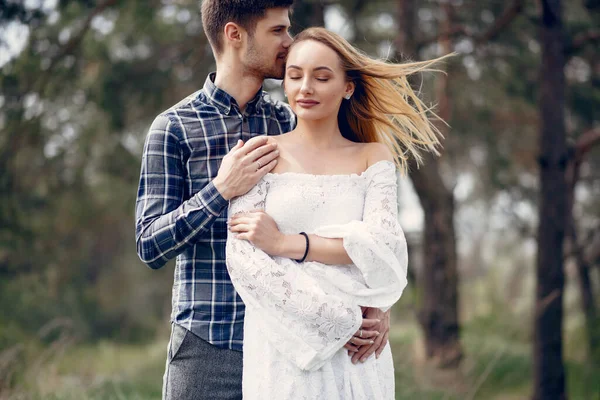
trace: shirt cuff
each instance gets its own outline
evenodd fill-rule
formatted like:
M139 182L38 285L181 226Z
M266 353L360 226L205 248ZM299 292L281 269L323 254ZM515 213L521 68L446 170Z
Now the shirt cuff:
M223 198L221 194L211 181L200 191L196 195L196 196L204 207L212 214L217 217L221 215L221 213L225 207L229 205L229 202Z

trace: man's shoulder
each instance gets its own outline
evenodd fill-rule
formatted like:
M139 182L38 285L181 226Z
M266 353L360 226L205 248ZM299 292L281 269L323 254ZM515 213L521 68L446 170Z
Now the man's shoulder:
M172 106L163 111L159 116L166 116L168 119L182 115L193 115L196 119L202 115L198 112L211 111L216 111L216 107L208 101L203 89L201 89L187 96Z
M208 102L204 93L204 89L200 89L184 98L175 104L158 114L151 126L167 130L175 134L182 129L185 125L192 124L197 124L200 119L210 116L217 112L216 107Z

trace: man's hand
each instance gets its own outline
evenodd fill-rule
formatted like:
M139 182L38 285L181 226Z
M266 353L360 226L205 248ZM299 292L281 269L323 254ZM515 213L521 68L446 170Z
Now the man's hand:
M230 232L237 233L237 238L241 240L248 240L255 246L272 256L276 256L280 254L281 250L280 248L285 235L280 232L276 223L270 216L262 211L253 211L232 216L228 222Z
M363 320L377 320L381 321L371 328L377 330L380 334L374 339L374 343L360 346L356 351L349 351L348 353L352 358L353 365L359 361L364 362L374 353L376 354L376 358L378 358L388 342L390 325L390 310L384 313L379 308L366 308L366 309L363 315L365 319Z
M360 328L354 335L343 347L348 350L349 354L353 354L359 351L361 347L366 347L370 346L375 343L376 338L380 336L380 332L375 329L376 326L381 323L379 319L370 319L364 317L364 311L365 309L361 307L363 310L363 320Z
M268 173L275 167L279 153L277 149L277 145L273 140L269 140L267 136L259 136L248 140L245 144L240 140L223 159L217 175L213 181L214 186L221 194L225 200L242 195L248 192L264 175Z

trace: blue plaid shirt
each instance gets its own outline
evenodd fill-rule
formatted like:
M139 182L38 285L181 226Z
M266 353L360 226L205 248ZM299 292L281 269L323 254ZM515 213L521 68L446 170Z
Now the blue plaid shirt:
M145 142L136 207L136 235L137 251L141 260L153 269L160 268L171 259L177 257L174 275L171 320L187 329L215 346L242 351L244 307L231 282L225 265L226 223L228 202L223 198L213 184L223 157L234 147L239 139L245 141L257 135L278 135L292 130L295 124L295 117L287 104L272 100L262 88L242 112L233 98L214 84L214 73L207 78L203 88L158 116L151 126Z

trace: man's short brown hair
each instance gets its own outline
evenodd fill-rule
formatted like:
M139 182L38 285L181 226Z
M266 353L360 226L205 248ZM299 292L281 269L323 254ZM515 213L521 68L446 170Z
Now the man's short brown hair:
M267 10L273 8L291 8L295 0L259 0L255 1L245 0L203 0L201 9L202 17L202 22L205 33L212 47L217 54L221 53L223 49L223 42L222 33L225 25L231 21L241 26L252 35L258 20L265 16Z

